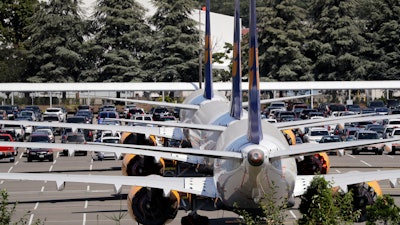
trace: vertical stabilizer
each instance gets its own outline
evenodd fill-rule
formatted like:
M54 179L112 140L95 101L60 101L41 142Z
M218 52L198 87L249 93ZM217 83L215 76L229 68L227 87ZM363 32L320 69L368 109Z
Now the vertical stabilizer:
M207 99L212 99L213 95L213 90L212 69L212 47L211 42L210 21L210 0L206 0L206 10L205 39L205 84L204 97Z
M234 36L233 56L232 77L232 88L231 105L231 109L230 116L238 120L242 117L242 98L241 79L242 75L241 66L241 50L240 43L241 39L240 12L240 0L235 0L235 13Z
M248 135L249 141L255 144L259 144L263 137L261 127L260 101L259 78L258 45L257 41L256 18L256 7L255 0L250 0L250 37L249 68L249 117L249 122Z

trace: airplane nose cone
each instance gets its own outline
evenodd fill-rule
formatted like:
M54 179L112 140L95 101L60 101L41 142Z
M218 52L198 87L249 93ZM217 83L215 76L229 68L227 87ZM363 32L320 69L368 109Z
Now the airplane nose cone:
M256 149L248 152L248 159L249 163L253 166L259 166L263 164L264 160L264 152L260 150Z

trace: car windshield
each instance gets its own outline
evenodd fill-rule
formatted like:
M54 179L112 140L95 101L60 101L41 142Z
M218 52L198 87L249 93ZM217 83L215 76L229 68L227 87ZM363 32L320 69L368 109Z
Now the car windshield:
M50 142L49 137L46 135L47 136L43 135L40 135L36 136L31 136L30 142Z
M318 136L329 135L328 131L311 131L311 136Z
M84 136L82 135L68 135L67 140L69 142L85 142Z
M358 135L358 139L377 139L379 138L377 134L378 133L359 133Z

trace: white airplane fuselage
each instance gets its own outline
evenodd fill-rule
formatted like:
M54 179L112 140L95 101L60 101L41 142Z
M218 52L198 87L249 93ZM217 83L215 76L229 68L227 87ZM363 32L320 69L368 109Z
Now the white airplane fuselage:
M265 135L262 141L258 145L249 142L247 136L247 127L248 121L247 119L234 122L220 135L216 145L216 149L237 152L242 152L244 160L220 159L215 159L214 166L214 173L216 186L220 195L219 197L225 206L232 207L237 203L240 207L249 208L257 208L260 200L265 200L265 196L272 196L276 202L286 203L292 195L294 189L297 173L296 163L294 158L290 158L270 160L268 156L272 152L278 151L281 149L287 149L289 146L280 131L276 129L273 125L267 122L262 121L262 130ZM260 165L251 164L249 158L255 155L263 158Z

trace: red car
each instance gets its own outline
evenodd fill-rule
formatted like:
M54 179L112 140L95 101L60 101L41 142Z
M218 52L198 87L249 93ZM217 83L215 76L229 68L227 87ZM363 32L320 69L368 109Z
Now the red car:
M15 160L14 156L18 153L17 152L15 148L10 146L0 146L0 159L7 158L9 158L10 162L14 162ZM5 133L0 133L0 141L5 142L12 142L14 141L13 137L9 134Z

